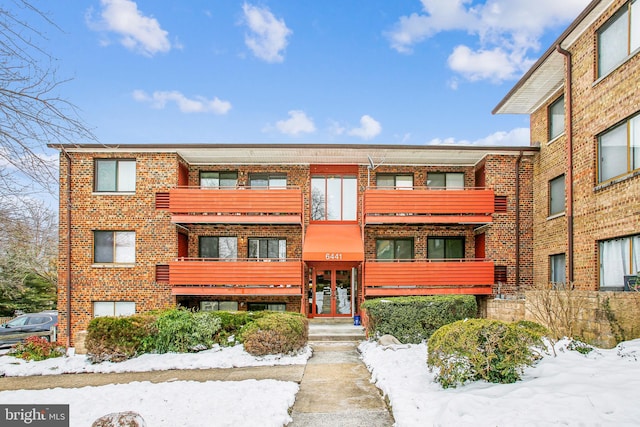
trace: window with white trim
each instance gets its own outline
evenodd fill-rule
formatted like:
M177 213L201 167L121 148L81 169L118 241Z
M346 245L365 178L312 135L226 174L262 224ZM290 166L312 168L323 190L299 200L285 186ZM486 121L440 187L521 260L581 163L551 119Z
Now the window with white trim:
M434 189L459 189L464 188L464 173L452 172L428 172L427 175L427 187Z
M250 188L287 188L287 179L286 174L280 173L269 174L267 173L252 173L250 176Z
M402 189L413 189L413 175L407 174L376 174L376 184L377 188Z
M94 263L114 263L131 264L135 263L136 256L135 251L136 232L132 231L94 231Z
M95 301L93 304L93 317L114 316L127 316L135 314L136 310L136 306L135 302L123 301Z
M234 171L222 172L200 171L200 187L204 188L221 189L219 188L235 189L237 186L237 178L238 174Z
M286 259L286 239L270 238L250 238L248 241L248 257L255 259Z
M94 192L135 192L136 182L136 163L135 159L94 159Z
M598 182L603 182L631 172L640 169L640 114L633 117L605 132L598 137Z
M200 301L200 311L238 311L238 301Z
M615 68L633 53L640 48L640 1L632 0L623 5L618 12L614 15L598 30L597 35L598 48L597 51L597 74L598 78L603 76Z

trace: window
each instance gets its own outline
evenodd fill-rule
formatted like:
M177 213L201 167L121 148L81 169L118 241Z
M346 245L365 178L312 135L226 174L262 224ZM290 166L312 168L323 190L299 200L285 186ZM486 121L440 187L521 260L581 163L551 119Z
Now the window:
M135 314L135 302L117 301L97 301L93 303L94 317L109 316L126 316Z
M136 176L136 161L133 159L96 159L94 163L94 190L97 192L135 192Z
M404 175L382 174L376 174L376 186L379 188L404 189L413 189L413 175Z
M230 188L235 189L237 185L237 172L213 172L202 171L200 174L200 188L211 188L215 189L224 188Z
M636 115L602 134L598 138L598 177L600 183L616 177L640 168L640 115Z
M250 174L250 188L286 188L287 184L287 179L286 174Z
M199 257L202 258L229 259L237 259L237 237L220 237L200 236L199 241Z
M376 259L381 260L390 260L413 259L413 239L376 239Z
M427 187L434 189L457 189L464 188L464 173L457 173L449 172L445 173L437 172L428 172L427 175Z
M549 256L549 281L552 283L566 283L566 259L565 254L558 254Z
M549 192L549 211L548 213L550 216L562 213L565 211L565 177L566 176L562 175L550 181L549 182L548 190Z
M448 259L452 258L455 259L464 258L465 251L464 250L465 245L464 238L428 238L427 245L427 259Z
M286 311L286 303L262 303L256 302L258 303L247 303L247 311L262 311L266 310L283 312Z
M552 140L564 133L565 129L565 121L564 100L564 96L562 96L551 105L550 104L548 111L549 133L549 140Z
M286 239L268 238L250 238L248 241L249 258L260 259L286 259Z
M356 220L357 199L357 180L355 176L348 176L333 175L329 176L312 176L312 206L311 219L322 221L330 220L337 221L352 221Z
M238 311L238 302L234 301L200 301L200 311Z
M632 0L627 3L599 30L597 35L598 47L598 77L602 77L614 68L640 47L640 1Z
M599 242L600 258L600 288L613 287L620 287L624 286L624 276L635 275L640 271L640 235L632 236L603 241Z
M131 231L94 231L94 263L135 263L135 232Z

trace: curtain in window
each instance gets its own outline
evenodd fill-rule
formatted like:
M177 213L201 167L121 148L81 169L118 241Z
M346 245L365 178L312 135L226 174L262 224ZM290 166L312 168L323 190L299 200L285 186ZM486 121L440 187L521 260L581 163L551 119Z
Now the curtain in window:
M601 242L600 247L601 260L600 265L600 287L620 287L624 285L624 275L629 275L629 261L630 257L629 250L629 238L617 239Z
M635 0L631 5L631 17L630 40L630 52L634 52L635 50L640 48L640 1Z
M636 275L640 275L640 235L632 237L632 266L631 273Z
M627 172L627 128L626 123L611 130L600 137L600 150L599 154L600 158L599 170L600 174L600 182L605 181Z
M628 55L628 45L627 41L628 33L628 20L627 13L622 13L611 20L609 24L604 30L599 33L598 42L598 75L601 76L611 70L624 58Z
M640 169L640 115L630 120L629 136L630 142L631 170ZM638 10L639 15L640 14L640 10Z

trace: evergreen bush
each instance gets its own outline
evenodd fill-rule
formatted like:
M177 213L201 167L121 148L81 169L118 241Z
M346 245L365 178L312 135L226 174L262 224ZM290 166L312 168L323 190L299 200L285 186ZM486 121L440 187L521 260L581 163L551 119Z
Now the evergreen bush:
M262 356L270 354L284 354L296 351L300 349L306 345L308 338L308 323L307 319L298 313L280 313L273 312L265 314L252 322L246 324L240 331L240 338L244 345L245 350L249 353L255 356Z
M546 328L534 322L524 321L512 323L483 319L469 319L455 322L440 328L431 337L428 342L428 355L427 364L431 370L437 369L436 380L445 388L458 386L470 381L483 380L493 383L512 383L519 380L525 367L533 365L547 348L541 339L549 333Z
M134 315L123 317L99 317L92 319L88 326L85 344L88 354L88 358L94 363L105 361L119 362L131 358L142 352L142 343L150 334L154 333L156 316L150 315Z
M178 352L190 352L204 350L212 347L214 343L214 338L220 330L221 320L213 312L201 311L192 311L182 308L176 308L160 312L154 324L154 333L148 336L144 341L144 351L157 353Z
M401 297L367 300L362 304L362 308L366 309L368 317L368 336L377 337L387 334L394 335L401 343L419 343L428 338L441 326L463 319L477 317L477 304L474 296L466 295L448 295L442 296Z

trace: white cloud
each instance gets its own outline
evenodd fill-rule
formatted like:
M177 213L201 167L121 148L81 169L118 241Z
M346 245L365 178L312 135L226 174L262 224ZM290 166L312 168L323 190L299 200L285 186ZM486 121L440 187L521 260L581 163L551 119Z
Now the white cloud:
M282 54L288 43L287 38L293 33L286 25L283 19L277 19L267 7L262 8L244 3L243 10L246 23L251 33L245 35L245 43L254 54L257 57L271 63L281 62L285 59Z
M427 145L468 145L491 146L530 146L530 128L516 128L509 131L499 131L480 139L474 141L462 140L456 140L455 138L451 137L443 139L440 138L436 138L428 142Z
M368 115L363 115L360 120L360 127L354 128L348 131L348 135L355 136L359 137L365 140L368 140L373 138L380 134L382 130L380 123Z
M289 118L286 120L281 120L276 123L276 129L282 133L292 136L296 136L302 133L314 133L316 130L313 120L306 115L303 111L297 110L288 111Z
M163 109L168 102L175 102L181 112L186 113L212 113L221 115L225 114L232 108L231 103L227 101L223 101L216 97L210 100L201 96L197 96L192 99L188 98L178 91L155 91L151 95L141 90L135 90L132 95L135 101L150 103L153 108Z
M87 18L87 23L91 29L101 31L114 32L120 36L120 43L127 48L147 56L152 56L159 52L168 52L171 48L171 44L168 39L168 32L162 29L158 21L152 17L145 16L139 11L135 2L130 0L101 0L102 7L101 20L93 23L89 12ZM100 43L106 46L106 40Z
M470 80L488 79L494 81L500 81L515 78L530 67L533 60L527 56L532 51L538 51L540 47L540 38L547 29L566 24L577 15L587 4L589 0L539 0L534 2L529 0L488 0L482 3L470 0L421 0L423 12L402 16L391 30L386 33L392 48L399 52L408 54L412 52L413 46L442 32L457 31L465 32L477 38L478 48L459 45L449 57L449 65L452 69ZM491 59L496 59L499 63L491 64Z

